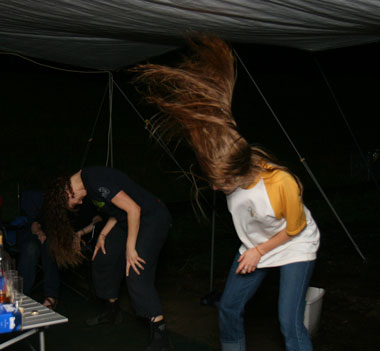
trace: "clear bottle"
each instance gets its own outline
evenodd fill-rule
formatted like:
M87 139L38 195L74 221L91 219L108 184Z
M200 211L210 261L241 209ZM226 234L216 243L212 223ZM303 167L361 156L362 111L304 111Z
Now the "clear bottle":
M9 270L10 264L11 264L11 260L10 256L3 246L3 234L0 230L0 303L5 303L9 302L7 298L6 289L6 283L4 275L7 270Z

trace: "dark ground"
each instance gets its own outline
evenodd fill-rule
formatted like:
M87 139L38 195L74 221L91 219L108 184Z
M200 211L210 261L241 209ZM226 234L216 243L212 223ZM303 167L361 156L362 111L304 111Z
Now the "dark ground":
M323 299L322 315L318 332L312 339L316 351L354 351L377 350L380 343L380 283L378 277L380 265L380 258L378 252L380 241L379 227L356 221L357 227L350 226L351 235L366 258L365 263L361 258L342 229L328 222L321 225L322 238L316 270L311 285L325 289L326 293ZM164 307L165 314L176 351L210 351L219 350L218 340L217 311L216 307L201 305L200 300L210 290L210 281L207 269L198 268L197 264L201 266L202 257L198 257L194 262L190 258L196 256L196 244L189 248L179 246L172 232L167 244L162 253L157 282ZM125 323L118 326L102 326L90 328L85 326L84 320L95 314L99 306L88 283L89 273L88 265L85 264L76 270L85 277L79 278L71 272L63 272L63 285L57 311L70 319L68 324L48 328L46 334L47 350L124 350L133 351L142 350L147 341L149 331L147 325L135 317L131 308L126 290L123 288L121 295L121 305L127 316ZM246 313L247 351L275 351L284 350L276 315L277 275L275 271L264 283L256 297L248 304ZM235 249L225 254L217 245L216 260L213 287L218 291L222 290L226 273ZM28 342L24 341L10 349L16 351L37 349L37 339L30 338ZM80 296L67 287L67 284L85 292L85 297ZM37 288L33 294L34 299L42 300L41 289ZM219 259L221 255L226 256L223 260ZM231 247L231 241L225 244ZM182 246L187 245L182 239ZM178 225L174 230L182 228ZM206 253L206 268L208 258Z

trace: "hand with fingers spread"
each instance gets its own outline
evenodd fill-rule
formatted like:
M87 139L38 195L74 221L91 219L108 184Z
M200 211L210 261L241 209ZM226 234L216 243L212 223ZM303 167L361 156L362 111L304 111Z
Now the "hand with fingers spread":
M256 270L257 265L260 261L261 255L257 249L255 248L251 248L243 253L238 260L239 264L239 265L235 273L238 274L246 274L251 273Z
M106 252L105 247L105 243L106 235L102 233L101 233L98 238L94 251L92 258L92 260L93 262L99 250L100 249L105 256Z
M135 271L137 275L140 275L140 270L144 270L144 268L143 264L147 264L145 263L147 262L140 257L135 249L128 249L127 247L126 254L126 276L129 276L131 266L134 271Z
M110 217L100 233L94 251L92 258L92 262L94 260L100 248L104 255L106 254L105 245L105 241L106 237L114 226L115 226L117 222L116 218L112 217ZM95 223L98 221L95 216Z
M140 275L140 270L144 270L143 264L147 263L139 256L136 250L136 245L139 232L141 215L141 207L127 194L124 191L120 191L112 200L112 204L113 204L123 210L127 213L127 222L128 224L126 250L126 276L130 276L129 275L131 267L135 271L137 275Z

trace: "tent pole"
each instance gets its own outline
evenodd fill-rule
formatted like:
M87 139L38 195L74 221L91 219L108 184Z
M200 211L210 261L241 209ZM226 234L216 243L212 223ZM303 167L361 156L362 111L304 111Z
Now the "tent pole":
M301 161L304 166L313 180L319 190L330 208L340 224L348 237L354 246L356 250L360 256L363 260L363 261L367 261L365 257L356 243L350 234L348 230L341 219L340 218L335 209L329 200L327 196L321 187L319 183L316 178L315 178L306 161L305 158L302 158Z
M213 285L214 267L214 256L215 236L215 221L216 211L215 207L216 203L216 193L217 192L213 191L212 214L211 243L210 267L210 282L209 291L211 292L213 289Z
M94 138L95 131L100 115L104 102L106 94L108 90L108 83L107 86L105 88L104 92L98 111L97 116L94 123L91 133L90 138L88 139L84 154L82 160L80 169L84 169L83 168L85 165L87 158L88 153Z
M109 94L109 119L108 140L108 144L107 155L106 166L108 166L108 162L110 161L110 167L113 168L113 139L112 122L113 102L113 91L114 83L113 76L112 72L109 72L108 90Z
M21 216L21 199L20 188L20 184L21 183L17 182L17 201L18 215Z

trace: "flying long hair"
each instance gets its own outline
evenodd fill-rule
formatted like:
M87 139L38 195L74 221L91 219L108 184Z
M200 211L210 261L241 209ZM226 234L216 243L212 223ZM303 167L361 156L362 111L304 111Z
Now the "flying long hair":
M138 73L135 83L145 83L146 89L143 93L148 102L157 106L161 113L152 121L153 132L169 139L174 137L185 138L195 152L198 161L202 170L210 183L217 187L234 187L251 182L265 169L268 162L275 168L287 169L277 162L275 158L261 148L251 146L239 133L231 109L236 76L235 59L231 49L224 41L216 37L201 35L194 39L189 39L190 54L183 57L182 63L175 67L152 64L142 64L135 67L131 71Z
M48 239L48 245L50 252L55 259L59 267L75 266L82 262L84 256L80 250L79 245L74 245L74 241L76 240L75 232L70 221L70 217L68 207L68 192L72 194L73 192L71 186L69 174L57 178L50 184L44 197L44 201L42 207L42 218L43 228Z

